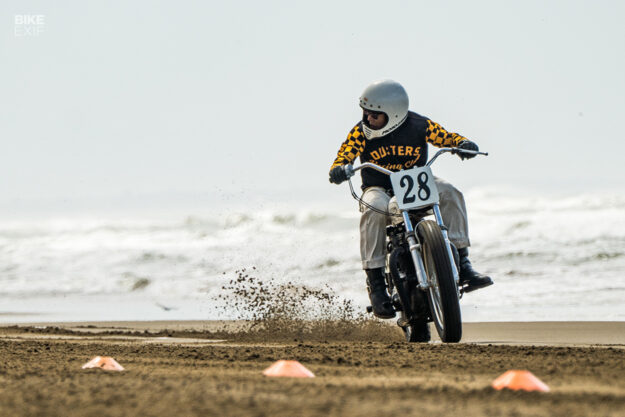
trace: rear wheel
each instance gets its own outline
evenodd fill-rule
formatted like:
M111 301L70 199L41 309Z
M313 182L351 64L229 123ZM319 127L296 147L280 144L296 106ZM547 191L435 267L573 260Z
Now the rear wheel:
M442 233L438 225L429 219L418 224L417 231L421 245L421 249L429 285L428 299L432 317L441 340L446 343L455 343L460 341L462 334L462 325L457 286L454 279L451 264Z
M412 323L402 328L407 342L426 343L430 341L430 333L427 321L425 320Z

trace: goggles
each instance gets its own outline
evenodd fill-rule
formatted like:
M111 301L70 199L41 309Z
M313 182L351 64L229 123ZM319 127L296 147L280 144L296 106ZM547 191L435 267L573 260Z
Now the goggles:
M363 109L363 116L366 118L370 117L376 120L384 114L384 112L380 112L372 111L365 109Z

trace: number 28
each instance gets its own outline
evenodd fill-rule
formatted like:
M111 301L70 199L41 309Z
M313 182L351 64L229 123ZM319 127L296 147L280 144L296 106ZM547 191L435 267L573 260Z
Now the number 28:
M401 177L400 181L400 185L402 188L406 188L403 198L403 204L409 204L415 202L417 196L421 201L425 201L429 199L431 191L427 184L429 179L429 175L425 172L421 172L417 177L418 189L416 193L411 195L414 187L414 179L409 175L405 175Z

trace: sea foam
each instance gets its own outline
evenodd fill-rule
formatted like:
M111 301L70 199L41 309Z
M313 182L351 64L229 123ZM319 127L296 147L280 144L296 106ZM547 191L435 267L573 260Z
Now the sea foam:
M358 308L365 308L367 299L359 253L358 210L355 202L352 210L308 210L305 205L277 210L195 211L179 218L59 218L42 221L6 221L0 224L0 300L53 300L57 304L65 297L107 297L111 300L154 300L154 305L166 305L168 300L206 300L208 307L187 318L204 319L217 318L211 300L228 298L222 289L223 282L237 270L254 267L259 278L271 278L272 282L291 282L313 287L330 287L339 296L353 301ZM593 194L553 197L533 195L511 195L492 190L476 190L466 194L472 241L471 258L476 269L492 275L495 286L466 295L462 301L464 320L625 320L625 281L622 274L625 269L625 194ZM127 319L151 319L149 310L141 309L141 317L134 316ZM75 309L68 308L67 319L74 319Z

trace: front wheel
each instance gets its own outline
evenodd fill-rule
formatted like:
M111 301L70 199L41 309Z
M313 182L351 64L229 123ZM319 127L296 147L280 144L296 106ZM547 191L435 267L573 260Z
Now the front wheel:
M421 245L421 251L429 285L428 299L433 320L441 340L446 343L455 343L460 341L462 334L462 328L460 308L457 287L455 282L451 265L444 238L439 226L431 220L425 220L418 224L417 231Z

